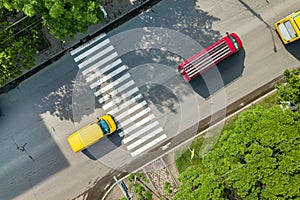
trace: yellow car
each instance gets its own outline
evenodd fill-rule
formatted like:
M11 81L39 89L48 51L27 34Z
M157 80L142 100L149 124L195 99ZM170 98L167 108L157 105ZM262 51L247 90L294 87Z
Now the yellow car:
M300 39L300 10L299 10L295 12L286 17L275 23L275 28L284 44L287 44L299 39Z
M98 119L94 122L86 126L69 136L67 140L73 151L76 152L81 151L85 149L91 145L95 143L105 136L113 133L117 130L117 126L116 123L111 115L107 114Z

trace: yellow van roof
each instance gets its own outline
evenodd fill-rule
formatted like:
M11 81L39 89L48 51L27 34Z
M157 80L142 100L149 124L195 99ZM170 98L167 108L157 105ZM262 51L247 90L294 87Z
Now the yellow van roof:
M67 138L68 142L70 145L73 151L76 152L83 150L85 147L81 141L79 137L78 132L76 132L74 133Z
M93 144L103 137L104 135L101 129L97 123L97 122L90 124L85 127L74 133L70 136L68 138L69 143L75 153L82 150Z
M102 130L97 123L98 122L95 122L83 128L78 131L79 138L80 138L82 142L86 147L89 146L97 141L103 137L104 135L102 131Z

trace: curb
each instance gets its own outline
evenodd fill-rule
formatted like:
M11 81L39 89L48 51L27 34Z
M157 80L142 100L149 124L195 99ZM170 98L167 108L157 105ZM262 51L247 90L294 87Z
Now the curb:
M89 41L101 33L106 32L108 32L119 26L129 20L135 17L146 10L150 8L154 5L161 1L162 0L147 0L142 3L134 8L128 11L122 15L117 18L106 24L97 31L84 37L84 38L80 39L80 41L65 49L51 57L50 58L49 60L45 61L40 64L31 68L33 69L27 72L15 79L7 83L3 86L0 89L0 95L4 93L6 93L15 88L21 83L25 80L29 78L59 59L64 55L69 52L69 51L78 47Z

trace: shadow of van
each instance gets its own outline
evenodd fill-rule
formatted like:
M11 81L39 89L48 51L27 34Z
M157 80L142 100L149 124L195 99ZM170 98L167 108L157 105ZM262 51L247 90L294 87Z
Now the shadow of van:
M118 133L122 130L119 130L108 136L101 139L101 140L84 150L82 150L82 153L90 159L93 160L97 160L99 159L110 152L120 147L121 146L121 142L124 136L122 137L120 137Z
M225 87L229 84L233 82L243 74L244 68L245 53L244 49L241 49L238 54L233 55L223 61L216 66L218 67L213 67L198 77L189 82L191 83L190 84L194 90L196 92L201 96L206 99L221 89Z
M298 40L297 40L289 44L286 44L285 46L286 50L298 60L300 61L300 39Z

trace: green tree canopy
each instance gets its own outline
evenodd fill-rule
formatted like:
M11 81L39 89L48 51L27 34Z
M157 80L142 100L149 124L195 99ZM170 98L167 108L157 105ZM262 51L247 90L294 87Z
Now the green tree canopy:
M100 6L99 1L95 0L87 0L83 1L73 0L25 0L21 1L17 0L0 0L0 5L1 5L9 10L23 11L27 16L41 15L44 25L49 28L50 32L58 38L63 39L67 37L73 37L79 32L86 32L89 26L97 23L103 18L103 14L98 6Z
M180 175L179 179L182 183L174 199L247 199L251 200L256 199L293 199L300 198L300 140L299 136L300 130L300 113L289 110L283 111L278 105L268 109L259 106L252 108L241 114L235 122L232 129L223 131L219 141L215 147L209 154L202 158L199 165L190 167Z
M12 25L12 22L8 22L7 18L16 18L17 13L11 12L5 9L0 9L0 60L0 87L8 80L16 77L22 74L22 70L27 69L34 65L34 55L36 54L37 48L40 45L42 36L40 31L41 27L39 22L36 17L28 18L22 21L16 25Z
M296 102L300 103L300 84L299 71L295 69L291 70L285 70L284 72L284 76L286 81L285 85L284 83L281 83L277 84L276 88L278 91L277 99L276 99L278 103L285 101Z

